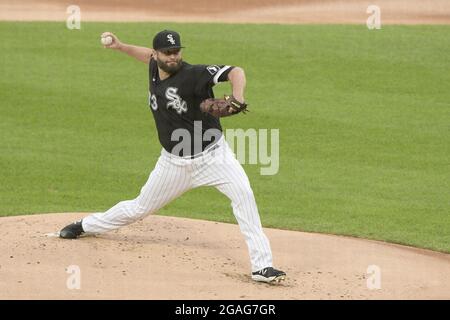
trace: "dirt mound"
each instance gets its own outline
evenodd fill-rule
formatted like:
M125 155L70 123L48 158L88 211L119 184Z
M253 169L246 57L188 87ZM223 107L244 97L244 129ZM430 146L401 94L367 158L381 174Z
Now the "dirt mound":
M0 246L0 299L386 299L450 299L450 255L378 242L343 237L270 229L264 229L271 242L276 266L288 273L288 279L278 286L252 282L249 275L250 268L246 245L237 225L169 217L151 216L141 221L113 232L93 237L86 237L75 240L65 240L45 235L56 231L68 223L87 215L79 214L51 214L0 218L2 239ZM73 282L73 275L66 272L80 272L80 282ZM371 272L377 268L381 271L378 283ZM371 290L367 287L374 289L379 283L381 290Z
M168 1L158 0L79 0L75 3L81 8L81 21L157 21L202 22L250 23L289 23L293 24L310 23L346 23L365 24L369 15L366 11L369 5L374 5L372 0L247 0L228 0L225 5L223 1L215 0L194 0L190 1L178 0ZM444 0L379 0L375 3L381 8L381 24L450 24L450 1ZM74 3L69 0L2 0L0 4L0 20L46 20L65 21L69 15L66 11L69 5Z

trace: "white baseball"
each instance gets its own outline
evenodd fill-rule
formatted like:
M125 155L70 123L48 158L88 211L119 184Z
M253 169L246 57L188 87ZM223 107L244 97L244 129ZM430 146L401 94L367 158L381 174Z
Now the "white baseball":
M108 45L112 44L113 40L114 39L110 36L105 36L107 37L101 37L101 43L104 45Z

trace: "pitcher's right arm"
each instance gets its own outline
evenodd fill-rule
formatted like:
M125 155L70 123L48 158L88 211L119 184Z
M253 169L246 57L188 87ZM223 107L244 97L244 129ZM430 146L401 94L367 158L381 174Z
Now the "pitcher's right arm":
M111 44L103 46L106 48L115 49L122 52L127 54L132 57L136 58L138 60L147 64L149 63L150 59L154 54L154 50L150 48L143 47L122 43L113 33L109 32L105 32L100 36L104 37L111 36L113 40Z

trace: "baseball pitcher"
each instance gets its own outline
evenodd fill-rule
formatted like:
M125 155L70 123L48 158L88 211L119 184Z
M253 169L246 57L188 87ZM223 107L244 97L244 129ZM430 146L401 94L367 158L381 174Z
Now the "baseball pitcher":
M273 268L270 244L262 228L256 202L247 176L223 137L220 118L248 111L244 96L246 80L243 68L224 65L192 65L182 60L182 48L179 34L175 31L163 30L154 36L152 49L123 43L111 32L102 33L102 37L110 37L109 41L103 42L105 47L123 52L149 65L149 107L153 115L162 149L156 165L136 199L120 202L104 213L95 213L67 226L60 231L60 237L66 239L74 239L83 234L103 233L130 224L155 212L190 189L202 186L211 186L216 188L231 200L233 211L248 247L252 269L252 279L256 281L270 282L284 280L286 274ZM214 98L213 85L226 81L231 81L232 94L221 99Z

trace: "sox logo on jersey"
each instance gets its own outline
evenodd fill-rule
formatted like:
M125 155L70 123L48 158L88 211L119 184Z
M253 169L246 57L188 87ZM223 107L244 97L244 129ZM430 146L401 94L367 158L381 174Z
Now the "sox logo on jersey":
M166 90L165 94L166 98L170 101L167 104L167 108L173 108L178 114L182 114L183 112L187 112L187 105L186 101L182 100L180 96L177 94L178 88L170 87L169 86ZM155 111L158 109L158 105L156 95L152 94L149 91L149 104L151 108Z
M166 98L170 101L167 104L167 108L172 108L179 114L184 113L182 112L187 112L187 105L186 101L182 100L180 96L177 94L178 88L172 87L168 87L166 90L165 94Z

